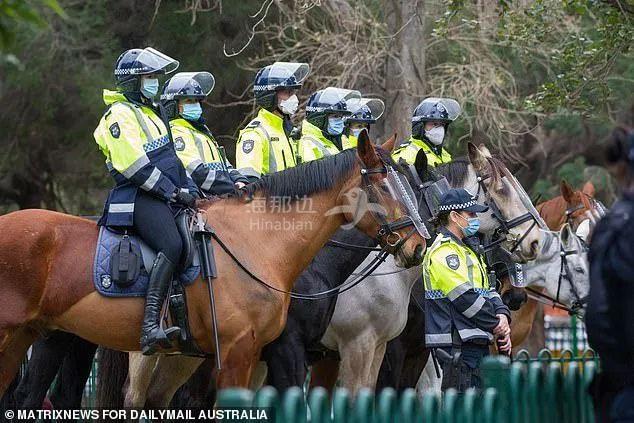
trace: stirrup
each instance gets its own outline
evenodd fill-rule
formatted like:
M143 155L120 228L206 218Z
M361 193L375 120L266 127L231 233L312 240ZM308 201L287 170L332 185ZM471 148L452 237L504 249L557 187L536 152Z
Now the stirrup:
M163 349L170 349L175 347L180 336L181 330L180 328L175 326L164 329L160 326L159 326L147 336L145 345L142 345L141 349L142 355L152 355Z

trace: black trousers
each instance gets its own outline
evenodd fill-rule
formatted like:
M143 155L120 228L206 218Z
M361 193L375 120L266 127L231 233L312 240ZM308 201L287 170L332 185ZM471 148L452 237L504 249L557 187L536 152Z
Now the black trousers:
M182 249L182 241L176 225L174 213L170 207L163 201L158 199L143 191L139 190L135 204L134 211L134 228L139 236L152 248L158 252L162 252L173 264L178 265L180 260Z

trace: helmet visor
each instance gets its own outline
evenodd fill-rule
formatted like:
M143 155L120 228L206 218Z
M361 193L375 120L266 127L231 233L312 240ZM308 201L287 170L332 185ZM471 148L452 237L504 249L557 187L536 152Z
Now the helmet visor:
M503 181L508 182L517 194L521 202L526 209L528 213L532 216L536 223L540 228L544 230L548 230L548 227L543 219L535 208L529 196L524 189L517 179L512 175L508 169L504 169Z
M461 113L461 108L459 104L456 100L449 98L439 98L431 97L423 100L416 109L415 115L412 120L414 122L424 120L433 120L454 121Z
M168 81L161 96L161 100L168 100L182 98L204 98L212 91L215 85L215 79L211 73L202 71L204 72L182 72L175 75Z
M131 74L142 75L146 74L159 73L168 74L176 70L180 62L150 47L143 50L136 59L133 68L129 70Z
M385 110L385 105L382 100L374 98L351 98L346 101L347 110L352 114L347 120L352 121L374 123L382 116Z
M290 88L300 88L310 71L308 63L282 62L276 62L266 68L261 73L261 78L257 79L253 89L256 91Z
M349 115L350 113L347 108L347 101L354 99L361 99L361 95L359 91L332 87L327 87L314 95L306 108L306 112L322 112L339 113Z
M416 198L410 185L405 176L397 172L393 168L388 168L387 176L384 180L384 182L387 186L388 190L394 199L397 200L402 210L411 220L418 233L425 238L429 239L430 235L421 218L418 209Z
M425 200L429 209L434 217L438 215L439 209L440 200L451 188L446 178L444 177L425 188Z

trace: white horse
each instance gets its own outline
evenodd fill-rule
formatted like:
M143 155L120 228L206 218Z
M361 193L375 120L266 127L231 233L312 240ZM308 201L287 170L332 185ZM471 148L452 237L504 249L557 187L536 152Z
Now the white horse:
M420 279L421 271L419 267L405 270L397 268L393 260L389 259L376 270L377 276L370 276L364 282L339 296L331 322L322 340L324 346L340 353L339 381L353 393L364 387L374 389L385 352L386 344L400 334L406 325L411 290L415 282ZM504 176L508 172L499 161L494 160L486 147L469 144L469 162L454 162L438 170L446 176L452 186L463 187L474 194L478 193L478 201L482 203L494 201L507 221L528 213L519 191ZM527 260L535 258L541 231L529 221L510 229L510 238L517 241L525 235L518 248L518 259ZM489 213L481 215L481 232L491 235L500 223ZM479 185L478 176L483 176L483 183L489 196L485 195L485 190ZM374 257L372 253L358 269L363 268Z
M363 387L374 387L385 350L385 344L403 330L407 317L407 307L412 286L420 275L420 270L404 270L397 267L391 258L374 271L377 276L371 276L353 289L339 296L331 325L324 339L325 344L340 352L342 359L342 382L354 392ZM507 221L528 213L520 194L505 175L510 175L504 166L492 157L487 148L469 143L469 161L452 163L446 176L450 183L478 195L480 202L494 201ZM131 353L125 405L129 407L141 407L148 404L157 407L166 406L177 389L184 384L202 362L201 359L178 356L144 357L137 353ZM518 260L530 260L536 256L541 233L529 221L512 228L509 232L509 245L521 240L516 252ZM500 224L490 213L482 216L481 232L492 233ZM256 371L250 385L255 388L263 383L262 372ZM483 182L487 193L479 186L478 175L486 177Z
M588 295L590 285L588 257L584 242L580 236L585 233L574 233L569 224L565 224L560 231L544 231L542 247L536 260L523 266L524 279L523 283L524 287L539 288L547 296L558 301L563 305L571 308ZM430 356L417 384L417 392L432 390L439 393L442 377L439 379ZM592 221L591 225L588 230L592 229Z

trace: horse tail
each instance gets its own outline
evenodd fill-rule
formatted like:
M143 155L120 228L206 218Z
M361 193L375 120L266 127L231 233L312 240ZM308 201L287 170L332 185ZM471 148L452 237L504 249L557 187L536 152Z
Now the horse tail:
M96 401L96 406L100 408L117 409L123 408L124 404L124 385L128 375L128 353L118 351L100 347L97 354L98 366Z

